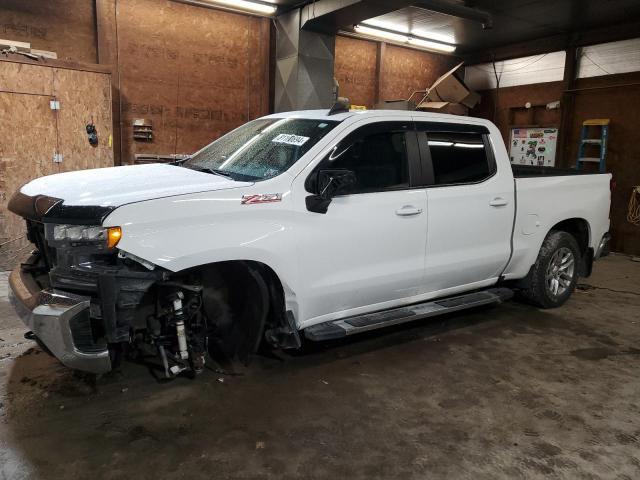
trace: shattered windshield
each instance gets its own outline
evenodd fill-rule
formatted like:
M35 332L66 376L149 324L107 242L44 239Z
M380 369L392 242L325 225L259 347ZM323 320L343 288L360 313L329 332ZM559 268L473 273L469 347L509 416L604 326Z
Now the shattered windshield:
M252 121L219 138L198 152L182 164L184 167L229 177L235 180L248 181L259 181L275 177L288 169L313 146L337 125L337 121L289 118L264 118Z

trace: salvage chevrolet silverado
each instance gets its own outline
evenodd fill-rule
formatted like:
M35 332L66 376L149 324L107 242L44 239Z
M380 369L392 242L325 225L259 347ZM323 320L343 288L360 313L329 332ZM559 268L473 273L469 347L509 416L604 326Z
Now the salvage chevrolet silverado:
M152 351L167 377L201 371L210 353L246 361L262 342L277 348L299 348L303 336L311 340L329 339L507 299L514 293L541 308L560 307L572 293L579 275L589 276L593 261L607 253L611 175L511 166L500 133L492 123L481 119L415 112L322 110L275 114L249 122L217 140L182 162L68 172L37 179L23 186L10 201L10 210L26 219L29 240L36 246L30 257L10 274L11 299L38 341L68 367L100 374L117 367L127 352Z

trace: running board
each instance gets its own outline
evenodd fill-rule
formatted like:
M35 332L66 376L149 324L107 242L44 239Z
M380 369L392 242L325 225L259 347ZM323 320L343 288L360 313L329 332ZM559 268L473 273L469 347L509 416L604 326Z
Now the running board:
M510 299L513 295L512 290L507 288L494 288L467 294L444 298L404 307L351 317L313 325L303 330L305 337L313 341L319 341L335 339L358 333L417 320L484 305L498 303Z

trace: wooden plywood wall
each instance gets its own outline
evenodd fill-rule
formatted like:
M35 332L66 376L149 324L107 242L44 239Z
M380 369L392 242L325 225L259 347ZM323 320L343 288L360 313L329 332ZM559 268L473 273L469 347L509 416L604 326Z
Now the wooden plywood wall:
M97 59L95 21L95 0L1 0L0 5L0 38L26 42L30 42L33 48L56 52L59 59L72 60L77 62L96 63Z
M192 152L247 120L269 113L269 54L270 20L164 0L2 0L0 4L0 37L30 42L34 48L56 51L60 58L79 62L111 65L114 75L112 98L115 124L116 158L124 163L132 163L135 153L153 153L164 154ZM132 138L132 120L138 118L152 119L154 126L154 141L150 143L135 142Z
M568 141L566 157L566 164L574 164L577 154L581 125L584 120L592 118L609 118L611 122L609 132L607 160L607 171L611 172L616 185L612 193L611 217L612 250L640 256L640 227L627 222L628 205L633 186L640 186L640 144L637 131L640 120L640 72L630 73L580 79L576 83L576 89L586 89L575 92L571 129L568 133ZM619 87L615 85L628 85Z
M522 86L500 88L497 99L498 103L496 107L496 97L495 90L486 90L481 92L481 102L471 111L471 115L492 120L499 128L505 142L509 142L510 131L509 116L511 107L523 107L528 101L533 105L544 105L561 99L563 88L562 82L547 82L549 83L534 84ZM549 110L539 109L536 113L536 121L543 126L560 124L560 110ZM527 111L520 111L514 114L513 124L520 125L529 124Z
M339 84L339 95L348 98L353 105L363 105L370 109L376 104L377 84L376 73L377 51L377 43L343 36L337 36L335 48L334 75Z
M640 144L637 140L636 127L640 122L640 110L636 107L640 102L640 73L628 73L581 79L577 80L575 86L578 90L574 94L574 104L569 114L569 132L560 130L560 135L567 135L566 151L558 152L558 166L567 168L575 166L578 144L582 122L590 118L611 118L607 160L607 171L612 173L616 186L612 193L611 216L612 250L640 256L640 228L626 221L627 209L632 187L640 184L640 170L638 159L640 155ZM509 107L521 107L527 102L534 104L544 104L561 99L563 92L562 81L500 88L497 98L496 116L494 120L494 108L496 100L495 90L480 91L482 99L479 105L472 111L472 115L490 119L496 123L507 142L509 133L508 116ZM558 124L560 120L560 110L540 111L539 124Z
M456 57L448 56L387 44L380 48L377 42L341 36L337 36L335 52L335 76L340 86L340 95L348 98L352 104L373 107L377 101L407 99L413 91L428 88L437 78L451 69L459 61Z
M30 245L25 239L24 220L7 211L8 202L17 189L29 180L43 176L70 170L113 166L113 151L110 144L112 136L110 75L106 73L70 70L51 66L35 65L0 60L0 157L0 270L11 269ZM93 147L88 142L85 126L91 119L97 127L99 146ZM53 99L60 101L60 110L52 110L49 103ZM63 154L62 163L55 163L52 156L55 152Z
M111 114L111 82L110 75L103 73L55 68L53 74L53 92L61 107L57 114L58 148L64 156L63 162L58 165L59 172L73 170L114 166ZM88 142L85 125L90 122L95 125L98 136L98 146L91 146Z
M34 178L53 173L52 155L56 148L56 132L54 115L49 106L49 97L36 95L0 92L0 135L2 139L0 143L0 271L11 269L30 245L25 236L24 220L8 211L6 207L11 196L21 185ZM25 150L25 145L31 146ZM39 122L32 122L37 118Z
M136 153L191 153L232 129L251 119L268 113L268 69L269 27L268 20L216 10L200 8L169 1L157 0L119 0L117 7L117 20L122 132L122 163L131 163ZM135 119L150 119L153 123L154 141L149 143L132 141L132 124Z
M385 100L396 99L407 99L414 91L428 88L439 77L451 69L459 62L457 58L392 45L388 45L383 60L381 78L381 98Z

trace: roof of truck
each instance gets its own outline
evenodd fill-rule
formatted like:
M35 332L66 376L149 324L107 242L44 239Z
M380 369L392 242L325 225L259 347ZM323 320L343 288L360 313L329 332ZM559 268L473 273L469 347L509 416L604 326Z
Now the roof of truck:
M384 109L378 110L352 110L345 112L329 115L330 110L324 109L306 110L275 113L267 116L273 118L300 118L309 119L342 121L348 118L357 116L363 118L393 116L411 116L415 118L423 118L424 120L441 121L460 123L489 124L492 122L481 118L428 112L401 110L388 110Z

